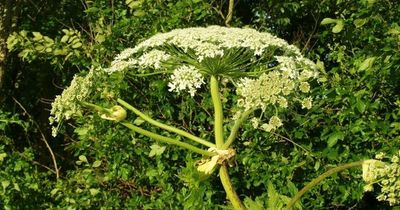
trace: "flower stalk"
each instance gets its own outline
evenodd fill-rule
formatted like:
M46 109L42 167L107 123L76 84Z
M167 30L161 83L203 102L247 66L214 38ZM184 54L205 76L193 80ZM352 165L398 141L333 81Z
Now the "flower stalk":
M211 90L211 95L214 108L214 126L215 142L216 146L218 149L222 148L223 144L224 144L223 133L223 115L222 102L221 102L219 90L218 85L218 80L215 76L211 76L210 84Z
M230 180L226 163L222 164L224 165L221 165L219 172L221 182L223 186L228 198L231 202L235 210L243 210L247 209L245 207L242 203L235 190Z
M223 143L222 149L226 149L229 148L232 143L233 143L237 136L238 131L242 124L254 110L255 109L250 109L241 114L240 116L235 122L232 128L229 136L224 144Z
M176 145L194 152L203 155L208 156L212 156L216 155L216 153L204 150L184 142L182 142L178 140L166 137L152 132L141 128L136 126L131 123L125 121L120 123L122 124L122 125L130 129L135 132L136 132L160 142Z
M356 167L360 167L364 163L364 159L363 161L358 161L345 164L338 166L327 171L316 178L314 179L299 191L289 202L285 209L286 210L291 210L298 200L307 192L313 187L315 186L325 179L333 174L337 173L350 168Z
M118 100L117 98L117 102L126 108L133 112L144 120L153 125L168 131L173 132L177 134L185 137L196 142L206 146L209 147L214 147L216 146L212 143L207 141L199 137L193 135L187 132L172 126L167 125L153 119L143 113L125 101L119 98Z

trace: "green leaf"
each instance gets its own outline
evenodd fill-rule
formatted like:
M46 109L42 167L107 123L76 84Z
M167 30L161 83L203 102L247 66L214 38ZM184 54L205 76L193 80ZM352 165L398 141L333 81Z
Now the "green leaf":
M87 156L81 155L78 157L80 161L87 163L88 161L86 157Z
M73 43L72 48L74 48L75 49L81 47L82 45L82 43L80 42L78 42L74 44Z
M359 71L363 71L369 69L371 67L372 67L373 64L376 58L377 57L370 57L366 59L361 63L361 64L359 68Z
M102 163L102 161L100 160L96 160L92 165L93 168L95 168L99 167Z
M10 184L10 182L6 180L1 182L3 189L4 192L6 189Z
M4 158L8 155L5 153L0 153L0 162L4 160Z
M60 190L58 188L54 188L56 189L51 190L50 195L53 196Z
M33 36L34 36L33 40L37 41L42 39L43 37L40 32L32 32Z
M321 25L325 25L335 23L339 20L330 18L325 18L321 21Z
M136 17L143 17L146 13L142 10L138 10L136 11L132 14Z
M95 41L98 43L103 43L105 40L105 36L101 34L99 34L95 37Z
M334 33L338 33L342 31L344 27L344 21L342 20L338 20L336 24L332 29L333 34Z
M134 121L133 123L136 125L138 125L138 126L145 122L145 120L141 119L143 118L137 117Z
M90 189L89 190L91 195L93 196L97 195L100 191L101 190L97 189L92 188Z
M333 132L333 133L329 135L327 143L329 148L330 148L337 144L338 140L343 140L344 138L344 133L340 131L337 131Z
M357 110L361 113L363 113L364 112L366 108L366 104L361 100L359 100L358 102L357 100L356 106Z
M252 210L262 210L264 209L262 205L262 204L257 203L257 202L252 200L251 198L247 197L244 200L244 205L245 205L247 209Z
M356 27L356 28L360 28L361 27L368 22L368 19L364 18L362 19L357 19L353 21L353 22Z
M160 146L156 144L154 144L150 146L151 150L149 154L149 157L151 157L155 156L160 155L165 151L166 147L164 146Z
M63 43L66 43L68 41L69 37L68 35L64 35L61 39L62 44Z

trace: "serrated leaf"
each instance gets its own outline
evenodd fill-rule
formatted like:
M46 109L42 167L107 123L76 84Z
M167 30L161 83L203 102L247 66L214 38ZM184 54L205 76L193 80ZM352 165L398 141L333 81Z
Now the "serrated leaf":
M244 205L245 205L247 209L252 210L262 210L264 209L263 206L255 201L254 202L251 198L247 197L244 200Z
M101 160L97 160L93 162L95 163L92 164L92 167L96 168L100 166L102 163L102 161Z
M333 34L334 33L338 33L342 31L344 27L344 21L342 20L338 20L336 24L332 29Z
M150 146L151 150L149 154L149 157L153 157L154 156L160 155L165 151L166 147L164 146L160 146L156 144Z
M87 156L81 155L77 158L81 161L87 163L88 161L86 157Z
M324 18L321 22L321 23L319 24L324 25L335 23L339 20L336 19L328 18Z

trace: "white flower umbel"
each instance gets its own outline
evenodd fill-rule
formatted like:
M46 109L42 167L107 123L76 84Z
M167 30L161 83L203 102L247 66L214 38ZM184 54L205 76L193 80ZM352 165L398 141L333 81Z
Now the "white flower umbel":
M143 54L142 56L138 58L138 62L139 66L146 68L147 67L151 67L155 69L160 69L161 67L162 62L168 60L168 58L171 56L166 53L166 52L160 50L156 50L156 49L149 52Z
M370 160L364 161L362 168L363 170L363 178L367 185L364 188L365 191L374 191L374 183L376 186L380 186L380 191L378 194L377 199L380 201L387 201L391 206L400 204L400 165L399 163L400 151L396 152L398 153L389 158L385 158L390 160L390 163L386 163L378 160ZM385 154L380 154L380 159L384 159Z
M168 85L169 87L169 91L173 92L172 91L180 93L183 91L188 91L192 97L193 96L194 96L197 88L200 88L203 83L204 85L204 79L202 75L194 66L184 65L174 70L174 71L170 78L170 81Z
M91 69L88 74L84 77L79 76L75 75L69 87L62 92L62 94L57 96L52 104L52 108L50 113L51 117L49 118L50 124L59 123L63 120L67 120L74 116L81 115L81 111L79 103L85 100L91 94L91 90L93 85L93 82L95 75L94 69ZM53 136L57 135L57 129L53 127Z
M156 68L160 68L163 61L165 61L169 58L170 52L171 48L182 50L184 53L193 54L198 62L202 62L206 58L221 58L227 54L229 50L245 49L252 53L254 57L261 57L265 54L269 54L279 48L284 55L289 55L298 57L297 62L303 59L297 47L290 45L284 40L265 32L259 32L253 29L230 28L218 26L210 26L208 27L202 27L179 29L173 30L169 32L157 34L150 38L140 43L134 48L129 48L121 52L115 59L110 68L106 69L109 73L125 70L126 66L120 65L120 61L127 61L132 58L137 61L135 67L139 69L151 66Z
M274 71L267 74L265 73L261 75L258 79L254 79L246 78L241 79L237 86L237 94L241 97L238 101L238 105L246 110L249 110L253 108L258 108L265 109L267 105L276 103L285 107L287 106L287 101L285 97L294 91L295 87L295 83L289 76L277 71Z

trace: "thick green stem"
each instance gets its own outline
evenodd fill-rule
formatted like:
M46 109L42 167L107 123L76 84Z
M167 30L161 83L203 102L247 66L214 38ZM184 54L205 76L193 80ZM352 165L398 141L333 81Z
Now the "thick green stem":
M106 113L110 113L109 109L104 108L95 104L90 103L86 102L80 102L80 104L88 108L95 110L99 112Z
M117 102L126 108L130 110L140 117L144 120L153 125L171 132L173 132L179 135L183 136L196 142L204 145L208 147L214 147L216 146L212 143L207 141L199 137L193 135L187 132L172 126L167 125L157 121L151 118L140 111L128 103L121 99L117 99Z
M244 205L243 205L234 188L233 187L229 177L228 170L226 164L224 163L225 164L221 165L219 172L221 182L223 186L228 198L231 202L235 210L244 210L246 209Z
M212 156L217 155L213 152L207 151L196 147L187 143L174 139L163 136L143 129L132 124L128 122L124 121L125 122L121 122L121 124L135 132L139 133L155 140L158 141L170 144L173 144L200 154L207 156Z
M291 210L292 208L299 199L308 191L313 187L318 184L326 178L336 173L350 168L362 166L362 165L364 161L356 161L358 162L354 162L341 165L331 169L322 174L316 178L314 179L309 183L294 196L290 201L286 207L285 210Z
M236 139L237 133L239 129L242 124L254 110L255 109L250 109L252 110L248 110L241 114L241 115L235 122L232 128L229 136L227 140L224 144L222 148L223 149L228 149L230 146L234 141Z
M221 102L219 90L218 85L218 79L213 76L211 76L211 82L210 80L211 90L211 95L213 103L214 109L214 127L215 139L216 147L221 149L224 143L223 134L223 115L222 102Z

